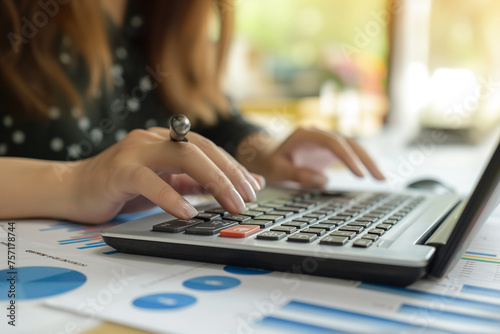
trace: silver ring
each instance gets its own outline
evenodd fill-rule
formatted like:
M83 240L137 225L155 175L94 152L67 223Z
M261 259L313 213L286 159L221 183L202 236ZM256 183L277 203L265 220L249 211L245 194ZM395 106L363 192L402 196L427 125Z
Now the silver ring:
M185 115L180 114L173 116L170 122L170 137L172 141L179 142L183 141L184 142L188 142L188 139L185 137L190 130L191 124L188 118Z

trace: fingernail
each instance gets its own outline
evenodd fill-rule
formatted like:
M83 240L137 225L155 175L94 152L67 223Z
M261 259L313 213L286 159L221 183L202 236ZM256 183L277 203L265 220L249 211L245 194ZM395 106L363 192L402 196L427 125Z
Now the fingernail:
M260 181L261 182L257 181L258 182L260 187L261 187L261 189L265 188L266 184L266 180L264 176L257 174L255 174L255 177L258 177Z
M242 198L235 188L233 188L229 191L229 195L232 202L237 211L241 213L242 212L246 211L247 209L244 202Z
M190 218L194 217L194 216L198 215L198 211L188 202L185 200L180 200L179 203L180 210L187 216Z
M246 201L255 201L257 198L254 190L250 183L246 180L242 180L244 181L241 184L241 188L245 198L248 200Z
M252 186L255 191L259 191L261 190L261 186L260 185L254 176L250 174L248 174L247 177L248 180Z
M316 174L312 176L312 179L311 179L314 186L323 186L327 183L328 179L323 175Z

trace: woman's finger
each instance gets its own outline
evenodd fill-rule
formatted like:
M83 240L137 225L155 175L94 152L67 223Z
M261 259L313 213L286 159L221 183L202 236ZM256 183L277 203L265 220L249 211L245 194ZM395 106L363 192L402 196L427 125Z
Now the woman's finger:
M154 171L147 167L142 165L130 165L120 170L117 176L120 184L126 185L127 191L131 193L137 193L142 195L157 205L165 211L181 219L190 219L198 214L197 210L168 184L157 175Z
M211 141L195 133L190 133L186 138L199 147L228 177L235 186L238 192L241 194L245 201L255 201L256 197L256 192L260 191L261 187L260 183L240 164L231 156L225 151L218 147ZM167 139L169 138L169 132L167 129L159 127L154 127L147 130L149 131L162 136Z
M248 170L226 151L221 148L219 148L222 153L223 154L236 166L237 166L252 186L255 192L259 192L265 185L265 181L264 177L257 174L251 173Z
M246 202L256 201L256 193L251 183L253 178L237 161L211 141L195 133L188 134L189 141L197 146L227 177Z
M145 160L151 159L148 165L153 166L153 170L157 172L178 173L186 173L207 189L224 208L232 213L240 213L247 210L242 197L229 178L214 161L213 161L196 145L192 141L194 134L190 134L190 142L175 142L167 140L161 143L156 150L149 152ZM252 188L249 184L247 188Z
M285 152L289 152L297 144L305 142L312 142L329 149L333 153L356 175L361 177L364 176L362 169L362 164L359 158L353 149L342 136L332 133L328 133L315 129L298 129L285 141L283 146L277 150L282 150Z
M381 180L385 180L385 177L377 166L376 164L366 152L354 139L346 138L347 141L357 155L368 170L376 179Z
M306 187L324 187L328 181L327 177L322 174L310 169L294 166L291 162L286 159L281 158L276 161L275 170L279 170L280 178L286 180L294 181L299 183Z

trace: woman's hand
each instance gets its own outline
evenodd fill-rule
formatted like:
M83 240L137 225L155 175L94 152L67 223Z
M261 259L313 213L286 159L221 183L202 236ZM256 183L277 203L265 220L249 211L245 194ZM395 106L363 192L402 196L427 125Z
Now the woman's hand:
M305 186L322 187L328 182L323 170L340 159L356 176L363 177L365 169L376 179L383 181L384 177L374 162L355 140L344 137L338 134L311 128L299 128L280 144L274 143L270 137L262 133L251 135L240 144L236 155L237 159L250 170L264 175L269 182L283 181L288 180L295 181Z
M185 200L177 190L183 193L205 190L212 194L222 207L232 213L240 213L245 210L245 201L254 201L264 182L262 177L250 173L234 159L208 139L192 132L187 135L189 142L175 142L169 139L169 131L164 128L154 128L147 130L134 130L121 141L98 155L77 163L73 174L67 176L77 178L75 184L77 196L74 206L72 220L90 223L107 221L121 211L126 203L128 207L137 207L144 200L139 194L174 216L185 219L195 216L197 212L189 202ZM184 173L191 177L176 175Z

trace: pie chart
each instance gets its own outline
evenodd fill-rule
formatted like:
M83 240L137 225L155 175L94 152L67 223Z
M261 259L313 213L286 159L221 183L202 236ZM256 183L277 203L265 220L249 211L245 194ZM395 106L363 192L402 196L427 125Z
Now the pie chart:
M191 305L196 302L196 298L189 295L184 294L168 293L162 293L158 294L153 294L138 298L133 301L133 305L140 308L147 309L165 310L172 309L176 309Z
M31 266L29 267L20 267L13 270L8 269L0 270L0 300L8 300L12 299L19 300L33 299L52 296L64 293L76 289L85 283L86 279L85 275L77 271L65 268L42 266ZM8 295L16 294L14 298Z
M224 276L199 276L201 277L196 277L185 281L183 284L185 287L196 290L203 290L207 291L214 290L223 290L232 288L237 286L242 282L235 278Z
M254 268L250 268L233 266L224 266L223 270L230 273L244 275L258 275L267 274L273 272L270 270L258 269Z

